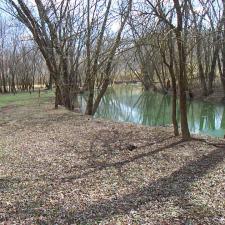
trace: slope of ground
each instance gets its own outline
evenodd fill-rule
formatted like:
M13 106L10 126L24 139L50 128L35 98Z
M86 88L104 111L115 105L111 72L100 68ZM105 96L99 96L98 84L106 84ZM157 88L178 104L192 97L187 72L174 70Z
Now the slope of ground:
M225 149L223 144L214 146L210 144L200 141L183 142L178 138L174 138L170 130L161 128L154 128L123 123L117 123L84 116L61 109L55 111L49 101L40 101L40 106L36 97L24 105L13 104L0 109L0 223L5 224L145 224L164 225L225 224ZM219 141L211 139L206 141L211 142Z

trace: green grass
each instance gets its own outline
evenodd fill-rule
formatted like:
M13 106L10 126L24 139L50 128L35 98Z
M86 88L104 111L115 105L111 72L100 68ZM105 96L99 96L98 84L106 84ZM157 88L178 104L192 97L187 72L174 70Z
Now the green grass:
M14 95L15 94L6 94L0 95L0 108L3 107L11 105L28 105L36 103L34 102L39 103L38 92L32 92L31 94L29 93L18 93ZM49 101L49 98L54 96L54 92L52 91L42 91L40 95L40 103L43 103Z

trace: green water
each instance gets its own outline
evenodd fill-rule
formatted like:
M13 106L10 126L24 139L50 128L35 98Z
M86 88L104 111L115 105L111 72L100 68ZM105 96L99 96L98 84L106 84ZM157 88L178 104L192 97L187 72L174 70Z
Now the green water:
M141 87L137 85L118 85L108 90L106 95L103 98L97 112L96 111L95 117L111 119L116 121L129 122L152 126L164 126L172 124L171 117L171 112L172 96L163 95L158 93L147 92L143 91ZM202 134L218 137L223 137L225 133L225 107L221 105L212 104L200 101L188 101L187 107L189 128L191 133ZM83 108L86 101L83 101ZM179 112L178 114L178 121L179 119Z

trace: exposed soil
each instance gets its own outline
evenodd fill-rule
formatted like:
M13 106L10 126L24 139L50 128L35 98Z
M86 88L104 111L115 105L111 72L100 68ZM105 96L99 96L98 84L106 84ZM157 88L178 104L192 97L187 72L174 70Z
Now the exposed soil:
M170 128L154 128L126 123L118 123L97 119L70 112L63 109L55 110L48 104L43 104L39 107L35 106L10 108L10 114L0 113L0 224L133 224L176 225L180 224L191 225L197 224L202 225L225 224L225 144L222 139L219 145L212 145L205 142L219 142L214 139L202 141L183 142L180 138L174 138Z

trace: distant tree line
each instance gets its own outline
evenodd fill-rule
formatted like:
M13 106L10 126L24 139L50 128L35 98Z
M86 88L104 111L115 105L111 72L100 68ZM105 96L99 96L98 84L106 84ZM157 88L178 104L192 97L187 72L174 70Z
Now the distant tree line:
M35 85L41 85L43 86L48 83L48 72L42 57L37 47L34 43L29 41L22 31L25 29L18 24L13 24L9 21L6 21L3 16L0 19L0 93L15 93L18 91L33 91Z

